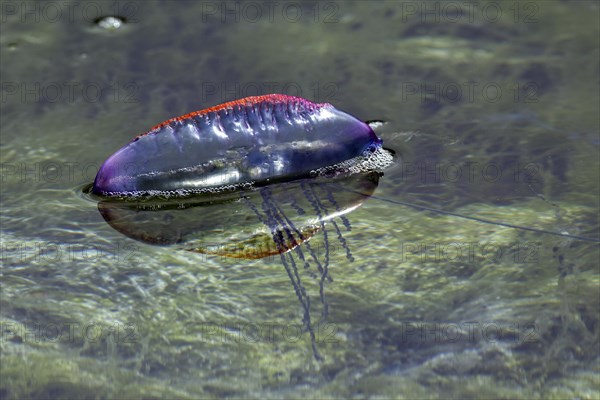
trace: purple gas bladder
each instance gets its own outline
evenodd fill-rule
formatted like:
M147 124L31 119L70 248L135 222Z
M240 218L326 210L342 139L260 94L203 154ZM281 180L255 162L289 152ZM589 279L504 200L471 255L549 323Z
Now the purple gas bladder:
M245 98L171 119L138 136L107 159L101 167L94 181L93 193L104 196L133 196L150 194L172 196L246 188L323 174L362 172L387 166L392 160L391 154L382 148L382 140L378 138L369 125L325 103L317 104L301 98L275 94Z

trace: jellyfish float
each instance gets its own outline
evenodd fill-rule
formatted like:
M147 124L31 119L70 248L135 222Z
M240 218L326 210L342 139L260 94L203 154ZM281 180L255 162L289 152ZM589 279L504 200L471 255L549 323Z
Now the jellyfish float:
M297 97L272 94L245 98L167 120L135 138L107 159L98 172L90 192L100 198L98 208L105 220L116 230L132 238L151 244L172 246L187 251L248 259L279 255L304 311L303 324L310 334L314 356L319 359L310 318L310 299L303 287L297 266L314 264L320 273L320 294L324 317L328 311L323 292L324 281L332 280L328 273L330 236L335 236L349 259L353 259L336 219L341 220L346 230L351 225L344 215L360 206L374 192L383 170L393 162L393 152L384 148L370 125L325 103L319 104ZM321 261L308 241L320 231L323 235L325 257Z

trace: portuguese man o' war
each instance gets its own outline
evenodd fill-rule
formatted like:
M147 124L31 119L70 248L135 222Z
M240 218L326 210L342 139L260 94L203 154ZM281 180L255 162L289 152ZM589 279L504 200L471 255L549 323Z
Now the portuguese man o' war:
M312 263L320 273L320 297L322 305L322 317L326 317L328 307L324 297L324 283L331 280L328 269L332 244L331 237L335 237L349 260L354 260L341 231L352 229L345 214L359 207L374 193L383 169L394 162L393 152L385 149L370 125L327 104L316 104L302 98L273 94L245 98L168 120L138 136L107 159L99 170L91 189L92 193L101 197L98 208L102 216L114 229L134 239L156 245L167 245L184 250L227 257L250 259L279 255L304 311L303 324L310 335L314 357L319 358L310 316L311 303L299 275L297 263L308 269ZM323 252L313 248L308 240L322 232ZM343 228L339 226L335 219L342 220ZM329 233L326 224L333 228Z
M260 186L280 180L296 179L326 172L347 171L362 171L383 168L392 162L392 155L382 148L382 142L369 125L327 103L317 104L301 98L276 94L241 99L165 121L147 132L138 136L106 160L99 170L93 185L93 193L106 196L134 196L148 194L177 196L241 188L251 185Z

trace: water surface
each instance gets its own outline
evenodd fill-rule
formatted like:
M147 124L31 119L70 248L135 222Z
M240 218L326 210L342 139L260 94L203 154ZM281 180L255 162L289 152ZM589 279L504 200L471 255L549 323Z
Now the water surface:
M183 397L387 397L594 398L598 397L599 193L599 11L596 2L494 2L453 9L440 3L336 1L299 6L281 3L271 13L261 3L165 2L93 2L94 7L80 4L56 17L44 3L3 2L0 31L2 192L1 393L4 397ZM165 119L246 96L274 92L297 95L316 102L327 102L362 119L388 121L379 135L401 158L380 180L374 197L348 216L352 229L342 233L355 261L350 262L342 246L331 245L329 271L334 281L324 286L329 308L327 323L316 327L318 349L325 360L316 362L306 333L296 334L302 326L302 311L279 257L247 261L178 251L129 239L107 225L93 202L80 195L81 187L91 182L101 162L133 137ZM320 316L319 280L300 270L316 319ZM116 31L99 27L96 18L105 15L120 15L126 23ZM464 219L456 214L546 231L542 233ZM320 257L325 256L323 234L311 240ZM449 216L401 205L408 203L453 213Z

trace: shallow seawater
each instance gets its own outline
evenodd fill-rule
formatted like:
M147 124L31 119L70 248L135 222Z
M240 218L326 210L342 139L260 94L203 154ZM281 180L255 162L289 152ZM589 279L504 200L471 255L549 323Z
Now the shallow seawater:
M278 3L271 12L262 3L204 2L134 2L76 2L71 12L60 4L3 2L0 28L2 254L0 312L0 397L7 398L213 398L371 397L596 398L599 394L599 194L599 9L596 2L480 2L473 8L453 3L337 1L312 4ZM311 303L311 315L321 361L316 360L303 324L303 311L279 256L248 260L194 253L132 240L107 225L96 204L81 193L106 158L139 133L168 118L246 96L275 92L300 96L316 102L329 102L361 119L388 121L377 133L398 156L396 164L384 172L372 197L346 216L352 229L341 228L345 246L330 227L328 243L320 231L309 242L321 259L328 248L330 281L323 284L329 317L321 322L319 275L314 266L298 271ZM124 25L99 23L107 14L122 17Z

